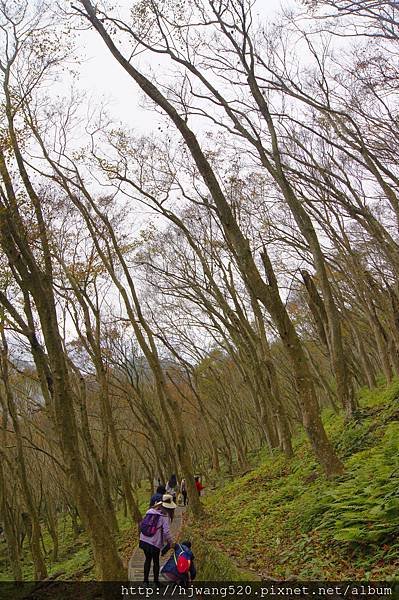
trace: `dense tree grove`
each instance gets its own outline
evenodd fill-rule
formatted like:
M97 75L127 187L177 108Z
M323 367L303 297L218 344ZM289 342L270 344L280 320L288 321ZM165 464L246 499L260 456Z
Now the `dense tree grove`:
M304 0L274 23L264 23L250 0L144 0L107 8L107 3L78 0L55 7L18 0L5 0L0 7L1 61L0 238L1 281L0 296L0 401L1 405L0 514L15 579L20 581L22 553L31 551L37 580L48 574L40 534L47 527L57 556L59 514L69 514L76 531L83 526L90 538L98 579L117 580L125 576L114 538L118 528L115 511L122 505L134 523L141 519L135 490L143 479L166 478L173 471L186 478L193 513L200 517L203 509L194 487L194 474L246 471L249 453L264 446L292 457L292 432L303 426L321 470L330 479L344 472L342 464L322 425L321 410L328 405L351 421L357 414L356 389L399 375L399 248L398 63L399 13L397 3L386 1ZM62 98L51 91L79 58L79 30L92 27L115 59L115 69L124 69L163 124L154 132L144 137L111 120L101 107L86 109L84 98L74 92Z

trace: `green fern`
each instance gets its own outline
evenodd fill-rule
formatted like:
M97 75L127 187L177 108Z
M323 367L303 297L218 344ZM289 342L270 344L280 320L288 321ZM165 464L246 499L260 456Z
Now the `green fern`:
M386 425L380 444L370 449L362 449L348 460L349 469L347 477L326 490L316 502L313 497L307 512L305 508L305 530L312 528L339 542L362 544L382 543L399 534L399 422L391 422Z

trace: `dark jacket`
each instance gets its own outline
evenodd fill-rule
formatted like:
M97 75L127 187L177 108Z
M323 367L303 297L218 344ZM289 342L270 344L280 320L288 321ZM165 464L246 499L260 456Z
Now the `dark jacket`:
M178 583L182 585L187 585L191 579L191 581L195 579L196 573L196 569L194 563L194 556L190 548L184 545L179 544L175 544L174 548L174 552L168 560L163 566L161 572L166 578L174 582ZM176 564L179 554L183 549L187 556L191 562L189 570L189 574L182 574L178 572Z

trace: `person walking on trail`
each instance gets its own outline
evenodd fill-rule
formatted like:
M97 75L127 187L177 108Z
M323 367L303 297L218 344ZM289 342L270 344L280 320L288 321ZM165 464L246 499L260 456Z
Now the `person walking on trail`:
M170 526L176 506L171 495L164 494L161 501L156 503L153 507L148 510L140 525L140 535L139 546L143 551L145 556L144 569L144 584L149 586L149 576L152 562L153 566L154 583L159 585L160 558L160 552L165 544L173 546L173 540L170 529Z
M184 587L187 587L189 583L195 579L196 575L196 570L194 562L194 556L191 547L191 541L183 541L183 542L175 544L173 553L161 569L161 575L168 580L175 582Z
M174 503L175 501L176 503L176 499L177 491L176 493L177 483L177 478L175 474L172 474L169 480L166 485L166 493L172 495Z
M195 486L197 490L199 496L201 496L201 492L204 488L204 487L201 482L199 476L196 476L195 479Z
M163 495L166 493L166 489L164 485L159 485L156 490L156 491L151 497L149 507L153 507L156 503L163 501L162 500Z
M187 489L186 480L183 478L181 481L180 487L180 491L183 498L183 505L186 506L187 504Z

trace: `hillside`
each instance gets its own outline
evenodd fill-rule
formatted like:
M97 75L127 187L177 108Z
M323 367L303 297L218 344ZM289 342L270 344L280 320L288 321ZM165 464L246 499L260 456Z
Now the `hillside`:
M210 549L217 548L231 557L236 565L254 571L261 577L280 579L295 577L302 579L325 579L334 580L351 579L389 580L399 573L399 386L397 382L386 389L380 388L374 392L362 391L360 398L361 409L356 420L349 425L344 424L342 416L331 413L324 414L326 426L346 467L345 475L334 482L327 482L313 458L304 434L295 438L295 458L288 462L282 455L258 457L259 465L243 476L223 485L204 498L207 513L206 524L190 524L190 532L199 546L198 551L204 560ZM220 553L212 549L213 560ZM229 576L229 569L225 567L223 576ZM214 568L212 575L217 579L218 573Z
M348 579L391 580L399 571L399 381L386 388L382 387L372 392L363 390L360 396L361 409L355 421L349 425L344 424L342 416L329 412L324 413L325 424L346 467L346 475L333 482L326 481L312 455L304 435L298 434L295 439L295 458L289 461L281 454L267 455L263 452L252 459L254 466L251 471L230 481L222 480L215 490L208 490L203 499L206 507L205 521L189 521L183 535L193 539L200 580L244 580L262 578L286 579L290 578L336 580ZM74 538L69 522L60 523L59 560L50 564L49 574L61 579L90 580L94 576L92 558L86 534ZM129 519L118 513L119 527L118 546L126 564L137 537ZM0 550L1 580L13 579L7 563L5 543ZM149 491L144 487L139 489L138 500L142 511L147 506ZM33 575L33 564L28 558L24 562L24 576L28 581ZM45 548L52 547L47 532L43 540Z

